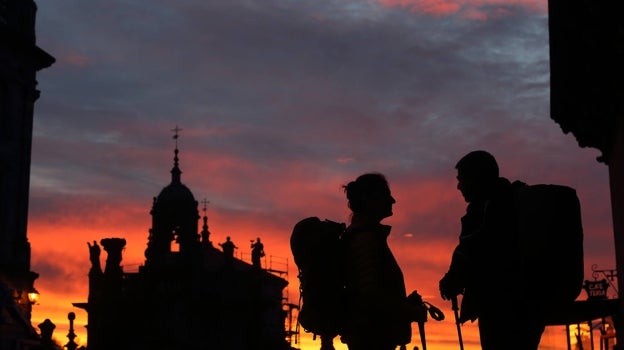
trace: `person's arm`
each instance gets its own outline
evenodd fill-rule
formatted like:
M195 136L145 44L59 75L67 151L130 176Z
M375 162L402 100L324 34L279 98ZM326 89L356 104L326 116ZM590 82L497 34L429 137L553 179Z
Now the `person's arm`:
M466 215L461 219L462 227L462 231L459 238L459 242L454 250L448 272L445 275L440 281L439 286L442 298L448 300L462 293L469 278L470 273L474 269L475 261L479 253L482 236L481 232L483 228L484 205L470 204L467 209Z

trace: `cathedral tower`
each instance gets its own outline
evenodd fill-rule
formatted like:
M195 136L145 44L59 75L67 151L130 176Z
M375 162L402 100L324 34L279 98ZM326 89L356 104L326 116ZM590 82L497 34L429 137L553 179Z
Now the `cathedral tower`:
M172 243L178 244L177 254L182 258L187 258L193 255L200 247L198 228L199 215L198 210L198 204L189 188L181 182L181 171L179 167L178 148L177 140L180 129L176 127L174 137L176 141L174 153L174 164L171 170L171 183L161 190L160 194L154 198L153 205L150 213L152 217L152 226L149 231L148 244L145 254L146 260L146 267L164 265L176 250L172 248Z

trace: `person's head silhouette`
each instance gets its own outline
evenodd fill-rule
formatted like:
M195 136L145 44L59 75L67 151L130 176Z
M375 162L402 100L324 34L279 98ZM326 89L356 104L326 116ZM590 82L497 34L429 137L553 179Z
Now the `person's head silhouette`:
M455 168L457 169L457 178L458 182L457 187L462 194L466 202L470 202L487 199L499 176L499 169L496 159L488 152L482 150L478 150L469 153L460 159Z
M348 206L352 211L354 216L359 216L373 222L379 222L385 218L393 215L392 206L396 201L392 196L387 180L384 175L377 173L368 173L360 176L355 180L344 186L344 188L348 201Z

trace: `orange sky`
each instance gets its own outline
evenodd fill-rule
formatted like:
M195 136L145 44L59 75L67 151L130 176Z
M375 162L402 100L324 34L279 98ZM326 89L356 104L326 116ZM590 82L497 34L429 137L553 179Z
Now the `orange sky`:
M88 317L84 311L71 306L71 302L85 302L87 297L87 275L89 266L87 242L108 237L125 237L127 242L122 263L126 272L136 271L143 262L148 230L151 224L149 213L151 198L136 199L130 202L80 201L60 202L55 215L31 216L29 227L33 266L41 275L35 285L42 295L39 304L34 307L33 325L48 317L58 325L55 335L63 345L67 340L67 313L71 311L77 314L76 325L77 343L84 345L86 340L85 325ZM444 178L432 179L427 183L395 182L390 179L393 194L397 201L393 216L385 221L394 227L389 243L404 271L408 290L418 290L425 300L442 309L446 316L444 321L429 320L426 325L428 343L432 348L453 349L457 346L456 331L449 303L440 299L437 290L437 282L446 270L456 239L432 239L441 233L427 231L432 227L449 232L449 237L459 230L458 219L462 214L465 204L456 189L453 171ZM248 262L250 251L249 240L262 237L267 255L264 266L282 270L287 263L290 302L296 303L298 299L298 282L288 243L291 226L300 218L287 214L295 208L297 212L340 221L348 221L348 213L340 186L348 180L327 178L324 182L294 181L267 186L273 190L268 195L289 200L274 202L272 219L264 217L265 209L248 212L247 216L209 204L206 211L209 218L210 238L215 245L230 236L238 247L237 256ZM199 187L194 181L203 181L192 174L207 172L202 167L189 163L185 152L181 152L182 181L193 190L197 199L202 200L194 189ZM565 335L563 327L554 327L545 334L541 349L564 344ZM474 324L467 324L462 327L466 349L478 349L478 333ZM320 345L310 339L310 335L302 332L299 346L303 349L315 349ZM608 266L611 257L586 257L586 265L593 263ZM166 167L161 174L162 186L155 186L153 192L155 196L169 181ZM411 226L410 217L421 217L422 226ZM210 179L211 185L218 188L220 175L216 174ZM413 346L421 341L414 323ZM591 242L593 233L586 226L586 242ZM229 180L224 178L224 188L230 188ZM297 175L300 165L294 165L293 172ZM300 183L310 184L309 188L301 188ZM167 151L163 150L163 158L167 158ZM200 215L205 215L200 204Z

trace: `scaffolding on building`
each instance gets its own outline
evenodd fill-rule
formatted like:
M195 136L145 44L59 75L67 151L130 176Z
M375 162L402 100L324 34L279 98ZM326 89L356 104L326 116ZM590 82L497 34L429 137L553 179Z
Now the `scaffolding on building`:
M282 298L282 309L285 315L285 328L286 340L292 348L293 344L298 344L299 340L298 313L300 307L298 303L291 303L289 296L290 283L283 291ZM261 263L264 270L288 281L289 269L289 258L271 255L261 258ZM251 254L243 252L240 252L237 257L239 259L246 262L251 263Z

